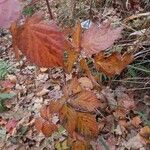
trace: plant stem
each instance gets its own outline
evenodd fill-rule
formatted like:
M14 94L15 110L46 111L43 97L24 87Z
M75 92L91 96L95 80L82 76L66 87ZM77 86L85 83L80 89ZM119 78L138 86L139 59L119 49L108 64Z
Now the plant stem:
M49 0L46 0L47 7L50 15L50 19L53 19L53 17L50 5Z

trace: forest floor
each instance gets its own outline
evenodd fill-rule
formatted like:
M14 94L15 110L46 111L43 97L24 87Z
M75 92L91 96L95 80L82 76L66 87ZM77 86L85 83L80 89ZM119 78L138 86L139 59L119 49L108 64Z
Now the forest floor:
M128 48L135 49L138 54L136 60L131 64L119 75L113 78L109 78L100 72L98 81L102 83L103 87L101 91L94 89L92 83L89 83L82 73L78 75L78 81L84 86L92 85L91 89L103 103L96 117L100 127L100 131L98 139L91 142L92 148L96 150L128 150L132 149L139 150L150 150L150 59L150 32L149 28L150 24L150 12L148 12L150 6L146 1L143 3L138 2L129 6L119 1L116 4L109 1L100 2L94 0L92 5L87 1L78 1L74 9L72 9L73 4L69 1L66 3L62 0L58 2L51 2L52 11L59 25L65 28L67 26L71 27L74 26L76 20L80 18L81 22L83 22L90 18L91 21L95 22L99 22L107 18L110 18L120 22L124 27L122 39L116 42L113 48L117 51L122 52ZM0 29L0 70L2 67L2 75L0 74L0 93L6 93L15 94L15 96L3 104L0 101L0 150L50 150L56 149L61 150L68 149L67 142L67 131L61 126L58 132L54 133L51 137L47 138L41 133L37 132L34 126L35 119L39 114L41 107L49 103L51 99L59 99L63 94L63 85L74 77L72 75L66 73L64 77L64 70L60 68L46 69L48 68L40 68L31 64L23 57L17 62L12 49L12 38L9 30ZM32 4L25 8L23 12L24 16L29 16L39 10L45 13L46 19L48 19L49 15L45 1L35 1L34 5ZM116 104L123 105L124 109L116 109L110 107ZM124 23L125 18L129 20L127 24ZM83 81L88 82L88 85L84 85ZM76 67L74 67L73 72L76 73Z

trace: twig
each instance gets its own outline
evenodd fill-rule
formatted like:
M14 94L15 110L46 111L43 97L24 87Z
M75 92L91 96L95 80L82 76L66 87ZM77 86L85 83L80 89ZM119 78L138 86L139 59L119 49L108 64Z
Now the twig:
M46 0L47 7L50 15L50 19L53 19L53 17L50 5L49 0Z

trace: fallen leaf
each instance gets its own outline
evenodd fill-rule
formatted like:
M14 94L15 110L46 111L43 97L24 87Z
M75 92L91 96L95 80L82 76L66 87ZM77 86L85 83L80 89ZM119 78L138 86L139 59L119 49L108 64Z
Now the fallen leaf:
M97 137L99 132L98 127L98 125L94 116L88 113L77 113L78 117L77 126L77 132L83 136L87 138L92 138Z
M39 117L37 118L36 118L34 123L35 125L36 130L39 132L41 132L43 126L44 120L43 118Z
M82 77L77 80L79 81L82 88L85 89L93 89L93 84L91 80L89 78L85 77Z
M73 135L73 133L75 130L77 122L77 115L75 110L70 107L66 105L64 105L61 110L60 109L59 116L60 120L64 126L67 130L70 135Z
M64 44L65 40L62 34L59 30L55 22L53 21L49 22L49 24L44 23L44 21L42 21L42 15L38 14L34 14L31 18L28 18L24 24L20 26L17 25L17 23L12 24L11 29L12 34L13 38L13 45L16 52L18 54L16 47L20 49L23 54L33 63L37 64L40 67L46 67L63 66L63 56Z
M21 5L19 1L20 0L0 0L0 27L5 28L9 28L12 22L17 20L19 17L21 13Z
M49 109L49 106L45 105L47 106L43 106L40 110L40 116L44 119L48 120L52 117L51 116Z
M127 66L128 65L133 62L134 58L132 54L126 53L122 55L118 53L115 53L115 52L111 54L112 55L106 57L103 52L98 53L100 54L95 55L94 60L95 60L95 64L98 70L104 73L108 76L111 77L115 75L119 75Z
M101 93L107 101L109 106L111 109L111 110L115 110L117 107L117 102L115 98L114 92L108 87L104 88L103 88L101 92Z
M75 141L73 141L71 145L71 150L87 150L88 148L88 146L86 142L77 140Z
M5 126L5 127L7 131L7 132L11 133L14 128L16 127L17 123L18 122L14 119L10 119L12 120L9 120Z
M92 112L96 110L96 107L97 109L100 105L100 101L99 101L94 93L90 91L85 91L87 90L83 91L75 96L76 97L72 99L68 102L75 108L80 109L83 111L87 111Z
M50 122L46 121L43 123L42 129L42 133L47 137L51 136L53 132L57 130L57 126L54 124Z
M106 49L113 45L115 41L116 40L121 37L121 35L122 27L114 28L109 24L100 24L100 26L97 26L97 25L93 23L89 29L83 33L82 42L81 40L81 45L83 49L87 56L90 56Z
M139 133L142 143L146 144L150 144L150 127L148 126L146 126L142 128L141 129Z
M36 94L36 95L40 97L48 93L50 91L48 89L44 88L43 89Z
M138 116L134 116L136 117L132 118L131 123L133 126L138 127L142 121L140 117Z

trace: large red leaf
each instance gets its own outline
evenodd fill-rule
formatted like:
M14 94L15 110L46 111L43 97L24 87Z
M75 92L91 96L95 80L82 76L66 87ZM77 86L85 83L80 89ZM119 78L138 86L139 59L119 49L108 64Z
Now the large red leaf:
M49 22L49 24L47 24L43 21L42 20L42 15L38 14L34 14L31 18L27 19L24 25L18 26L15 24L12 25L11 30L12 31L14 48L19 48L27 57L30 61L36 64L41 67L47 67L62 66L63 64L63 54L64 44L65 40L62 34L59 30L57 26L54 21Z
M113 44L121 35L122 28L120 27L116 28L112 28L110 25L102 24L99 26L95 25L97 24L92 24L89 30L85 31L82 38L81 45L83 49L83 50L86 54L88 56L92 56L90 55L95 54L108 48L113 45Z
M11 23L16 20L19 16L21 11L20 12L21 8L19 0L0 0L0 27L6 28L10 27Z

